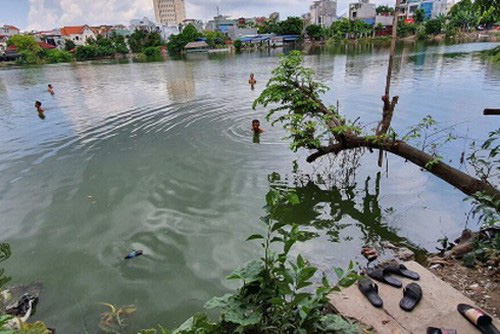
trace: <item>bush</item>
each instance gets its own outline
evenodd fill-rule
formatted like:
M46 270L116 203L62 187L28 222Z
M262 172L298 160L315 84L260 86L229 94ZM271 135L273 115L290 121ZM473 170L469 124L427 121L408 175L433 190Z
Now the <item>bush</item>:
M436 35L441 33L442 29L442 21L437 19L431 19L425 23L425 31L427 35Z
M144 53L148 59L161 59L162 55L161 51L161 47L149 47L144 49Z
M59 63L70 62L74 59L73 58L72 54L67 51L57 50L58 49L47 50L46 55L47 61L50 63Z
M19 51L19 53L20 57L18 58L17 63L23 65L31 65L36 64L40 62L40 59L37 54L33 53L32 51L26 50L21 50L23 51Z
M146 62L148 60L146 55L143 53L136 53L135 55L134 53L133 61L138 62Z
M97 58L97 54L98 54L96 46L80 46L76 48L76 59L79 60L86 60L93 59Z
M237 39L238 40L235 40L233 44L235 49L236 49L237 52L240 52L242 48L243 44L241 40Z

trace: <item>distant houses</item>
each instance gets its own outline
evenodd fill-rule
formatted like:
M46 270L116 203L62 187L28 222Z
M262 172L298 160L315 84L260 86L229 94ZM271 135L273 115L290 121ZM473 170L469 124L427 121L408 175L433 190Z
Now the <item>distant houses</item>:
M77 46L81 46L85 45L88 40L96 38L96 34L91 27L87 25L81 26L67 26L60 29L60 35L66 40L70 40Z
M7 48L7 42L10 37L16 35L20 33L20 31L17 27L10 25L3 25L5 26L0 26L0 52L4 52Z

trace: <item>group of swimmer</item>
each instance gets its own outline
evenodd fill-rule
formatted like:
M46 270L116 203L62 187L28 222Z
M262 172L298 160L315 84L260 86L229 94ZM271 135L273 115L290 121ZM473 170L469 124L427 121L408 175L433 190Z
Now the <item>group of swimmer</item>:
M252 120L251 129L252 130L255 136L257 136L264 132L260 125L260 121L256 119ZM42 106L42 104L39 100L35 102L35 107L38 113L39 118L43 120L44 118L45 120L45 110ZM257 82L253 73L251 73L250 76L249 83L251 87L253 91ZM50 83L48 86L48 93L52 95L52 96L56 94L53 87Z
M255 137L256 136L257 136L264 132L264 131L260 126L260 121L256 119L255 118L252 122L252 126L251 127ZM251 73L250 76L249 83L251 87L252 90L254 90L257 83L257 82L253 73ZM258 143L258 138L254 137L254 142Z
M45 110L42 106L42 104L41 102L37 100L35 103L35 107L38 113L39 118L43 120L44 118L45 120ZM52 85L50 83L48 86L48 91L51 95L55 95L55 93Z

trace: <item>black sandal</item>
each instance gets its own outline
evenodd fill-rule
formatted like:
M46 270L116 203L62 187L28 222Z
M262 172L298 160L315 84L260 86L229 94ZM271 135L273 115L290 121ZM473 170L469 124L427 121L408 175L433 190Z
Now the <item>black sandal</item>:
M378 294L378 287L373 281L368 278L365 277L358 281L358 287L359 289L365 296L370 302L373 306L379 308L383 306L383 302L379 295Z
M498 334L500 333L497 328L493 325L491 317L479 309L466 304L459 304L457 307L458 311L471 323L484 334Z
M400 307L404 310L408 312L411 312L418 304L422 298L422 290L420 286L415 283L411 283L405 287L403 291L404 298L400 301Z
M384 270L382 269L374 269L376 270L372 270L368 271L368 276L376 280L381 282L392 286L397 288L401 288L403 283L399 280L386 274Z
M389 273L394 274L414 280L419 280L420 278L419 274L413 271L409 270L408 270L406 266L402 264L389 264L385 266L384 265L383 271Z

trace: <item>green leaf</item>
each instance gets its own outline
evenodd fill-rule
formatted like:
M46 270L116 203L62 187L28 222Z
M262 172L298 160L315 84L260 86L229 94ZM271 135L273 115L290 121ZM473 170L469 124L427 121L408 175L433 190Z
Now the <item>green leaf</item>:
M230 298L234 295L230 294L227 294L221 297L214 297L207 302L204 306L205 310L206 309L223 308L227 306L230 300Z
M288 196L288 203L292 205L296 205L300 203L300 201L298 195L294 193L289 193Z
M342 268L336 267L335 266L334 270L336 274L337 278L339 278L339 279L343 277L344 275L344 270Z
M240 279L247 283L256 281L260 278L260 274L264 268L262 261L254 260L249 263L244 267L237 269L232 274L227 277L228 280L236 279Z
M264 236L263 236L259 234L254 234L252 235L245 240L248 241L260 239L264 239Z

